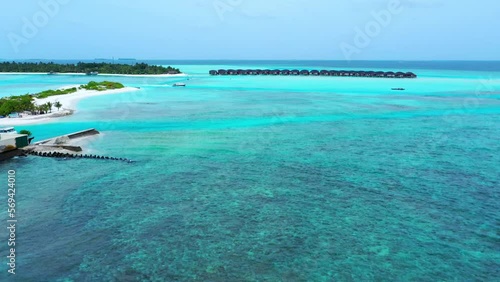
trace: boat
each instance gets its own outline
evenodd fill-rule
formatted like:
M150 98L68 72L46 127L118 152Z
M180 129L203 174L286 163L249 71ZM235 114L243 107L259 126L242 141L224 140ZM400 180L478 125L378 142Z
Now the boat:
M19 133L13 128L15 127L8 127L4 128L0 128L0 133L3 134L15 134Z
M402 91L406 89L404 88L391 88L391 90L400 91Z
M173 87L184 87L187 85L184 83L175 83L174 82Z
M99 74L97 71L93 71L91 72L87 72L86 75L91 76L95 76Z
M58 74L56 72L52 71L51 71L46 74L51 75L53 75Z

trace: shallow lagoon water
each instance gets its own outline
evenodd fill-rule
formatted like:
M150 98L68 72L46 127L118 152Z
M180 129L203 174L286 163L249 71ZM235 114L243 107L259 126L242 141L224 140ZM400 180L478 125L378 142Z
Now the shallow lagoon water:
M418 70L425 75L415 80L299 77L209 77L205 72L222 66L192 65L178 67L190 74L187 88L174 88L169 85L187 78L105 78L142 88L137 92L91 98L80 102L75 115L50 124L26 126L39 139L92 127L102 131L102 135L88 140L86 146L91 153L134 159L133 164L90 160L66 161L36 158L18 159L0 164L2 171L15 168L17 172L19 211L18 281L106 281L184 281L326 281L413 280L426 281L473 280L492 281L499 277L500 261L499 167L500 159L500 74L466 71ZM0 90L39 91L62 85L85 83L89 78L57 76L16 76L0 76ZM406 87L406 91L390 91L391 87ZM3 264L0 275L5 275L7 267ZM0 195L0 202L5 202L5 195Z

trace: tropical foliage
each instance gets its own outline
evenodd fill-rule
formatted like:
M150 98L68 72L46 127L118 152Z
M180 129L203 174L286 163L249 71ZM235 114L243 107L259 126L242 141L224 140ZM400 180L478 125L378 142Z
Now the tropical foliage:
M20 96L13 96L0 99L0 115L5 116L15 112L31 111L35 111L37 106L33 102L33 98L29 95L24 95Z
M81 85L80 88L82 89L91 90L104 91L104 90L119 89L124 88L124 85L120 83L116 82L112 82L108 81L98 82L92 81L85 85Z
M18 134L24 134L30 136L33 134L29 131L27 130L22 130L18 132L20 133Z
M59 110L62 106L62 104L58 101L56 101L54 105L58 110L59 112Z
M77 91L78 89L75 87L66 89L58 90L49 90L41 92L37 94L35 94L35 97L40 99L50 97L50 96L63 95L73 93Z
M0 72L24 72L47 73L87 73L94 72L112 74L147 74L151 75L158 74L176 74L181 73L179 69L168 66L168 67L149 65L145 63L127 64L97 63L86 63L80 62L76 64L57 64L52 62L48 63L38 62L40 63L16 62L0 62Z
M59 110L63 106L58 100L53 104L50 102L40 105L34 104L34 98L41 99L52 96L63 95L73 93L81 89L102 91L107 90L124 88L124 85L120 83L107 81L99 82L92 81L87 84L81 86L77 88L76 87L65 89L53 90L49 90L34 94L29 94L17 96L13 96L2 98L0 100L0 115L6 116L12 113L21 113L27 111L33 114L44 114L52 111L53 106Z

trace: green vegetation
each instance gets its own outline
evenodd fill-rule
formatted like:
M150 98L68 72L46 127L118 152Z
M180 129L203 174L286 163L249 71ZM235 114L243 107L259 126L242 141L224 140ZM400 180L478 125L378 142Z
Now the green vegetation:
M85 85L80 86L81 89L91 90L104 91L104 90L119 89L124 88L124 85L120 83L116 82L112 82L108 81L98 82L92 81Z
M38 62L40 63L14 62L0 62L0 72L24 72L47 73L87 73L94 72L112 74L144 74L148 75L163 74L177 74L181 73L179 69L168 66L169 67L150 65L143 63L137 63L133 65L129 64L94 63L86 63L80 62L76 64L56 64L52 62L48 63Z
M58 101L56 101L54 105L58 110L59 111L62 106L62 104Z
M28 137L32 135L32 133L30 131L26 130L23 130L19 131L19 134L23 134L28 135Z
M105 90L118 89L124 88L124 85L120 83L107 81L99 82L92 81L77 88L76 87L60 90L49 90L34 94L29 94L17 96L6 97L0 99L0 115L6 116L12 113L21 113L27 111L32 113L30 114L44 114L52 111L53 106L59 110L63 105L57 100L53 105L50 101L42 105L36 105L34 102L34 98L41 99L53 96L69 94L76 92L80 89L103 91Z
M40 99L50 97L50 96L63 95L73 93L77 91L78 89L75 87L71 88L62 90L49 90L41 92L37 94L35 94L35 97Z
M0 99L0 115L5 116L15 112L31 111L35 111L37 106L32 102L33 98L29 95L24 95L20 96L13 96Z

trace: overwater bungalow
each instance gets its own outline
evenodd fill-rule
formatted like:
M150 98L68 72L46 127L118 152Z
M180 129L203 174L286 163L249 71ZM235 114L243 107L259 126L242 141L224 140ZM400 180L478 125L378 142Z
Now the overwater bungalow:
M339 76L339 71L331 70L330 72L329 70L329 75L332 76Z
M405 78L416 78L417 77L414 73L410 72L406 72L408 73L405 73Z
M391 71L389 72L384 73L384 76L390 78L394 78L395 77L395 73Z
M338 70L301 70L275 69L271 70L267 69L266 70L254 69L246 69L248 70L240 69L235 70L233 69L222 69L218 70L210 70L208 74L213 75L281 75L286 76L290 75L321 76L338 76L359 77L402 78L415 78L418 76L411 72L400 72L366 71L344 70L336 71Z
M321 76L329 76L330 74L331 73L327 70L321 70L320 73Z
M404 78L405 77L405 73L401 72L396 72L395 75L396 78Z

